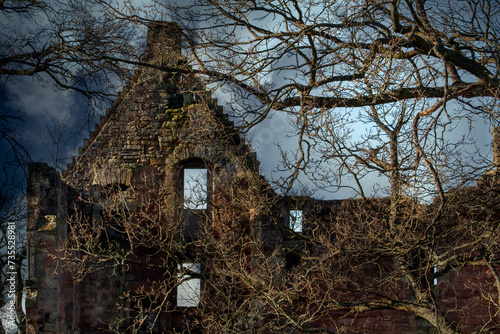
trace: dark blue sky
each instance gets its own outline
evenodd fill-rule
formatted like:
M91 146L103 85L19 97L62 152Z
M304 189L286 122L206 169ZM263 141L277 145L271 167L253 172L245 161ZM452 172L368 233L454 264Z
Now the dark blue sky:
M83 95L73 92L62 91L47 83L42 82L32 77L12 77L0 84L0 114L2 118L0 122L0 130L7 135L0 139L0 182L6 186L2 191L9 193L22 193L25 189L26 165L28 161L42 161L60 170L64 170L83 141L94 126L96 118L95 110L89 111L88 101ZM14 146L7 139L14 139L22 148Z

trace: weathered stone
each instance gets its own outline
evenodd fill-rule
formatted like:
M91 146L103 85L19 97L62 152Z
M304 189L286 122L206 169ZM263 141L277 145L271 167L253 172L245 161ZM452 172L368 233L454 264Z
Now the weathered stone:
M51 254L57 256L60 247L65 240L70 220L66 219L66 212L76 207L81 211L77 213L100 225L103 221L98 204L107 191L132 187L156 187L160 184L166 184L170 200L165 209L173 215L179 198L177 182L178 172L167 168L179 168L186 159L197 159L218 167L224 161L244 167L244 158L239 156L239 147L221 140L227 131L219 120L213 117L217 112L205 107L216 103L196 105L202 99L191 97L195 80L187 80L190 86L186 88L178 78L150 68L141 68L133 80L103 117L65 172L62 180L55 170L45 165L33 164L30 168L29 225L28 278L31 282L28 303L28 327L40 333L65 332L69 327L75 332L99 332L107 323L115 320L119 313L117 307L124 287L142 286L145 281L137 281L142 274L130 272L119 277L109 272L96 272L79 282L74 281L69 271L60 267ZM173 42L172 36L165 35L163 28L177 26L170 24L160 29L154 26L147 39L167 44L148 46L147 60L156 63L177 65L182 57L177 41ZM136 206L135 198L126 198L128 210ZM197 218L189 216L193 226L198 226ZM172 154L176 147L181 154ZM210 100L210 94L206 93L205 99Z
M150 164L154 166L161 166L165 165L164 161L163 159L151 158L150 159Z

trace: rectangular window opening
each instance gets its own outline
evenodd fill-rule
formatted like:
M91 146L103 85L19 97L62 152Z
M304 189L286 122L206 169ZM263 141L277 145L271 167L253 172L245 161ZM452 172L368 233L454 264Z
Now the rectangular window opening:
M289 226L291 230L297 233L301 233L302 232L303 222L303 214L302 210L290 210L289 213Z
M435 286L439 285L438 284L438 280L437 276L436 276L438 272L439 272L441 268L436 264L434 264L433 268L433 272L434 276L432 284Z
M207 195L208 191L207 187L208 181L208 176L207 169L199 168L191 168L187 169L184 169L184 209L197 209L199 210L207 208Z
M200 301L201 285L201 280L198 278L194 278L190 273L201 274L201 268L200 263L183 263L182 265L178 264L179 273L178 276L180 283L177 287L177 307L197 307Z

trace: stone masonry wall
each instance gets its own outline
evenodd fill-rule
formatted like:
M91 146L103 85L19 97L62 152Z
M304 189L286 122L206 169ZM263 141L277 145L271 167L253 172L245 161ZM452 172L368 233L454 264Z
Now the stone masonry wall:
M56 264L51 254L56 254L61 240L58 236L59 228L64 225L66 192L58 174L54 169L42 163L31 163L30 168L28 194L28 240L27 255L28 261L26 309L28 319L28 333L55 333L59 331L60 321L60 313L59 306L63 299L63 295L59 293L61 288L59 274L56 269Z
M30 283L28 322L32 333L59 333L79 331L83 333L103 332L106 328L106 323L114 321L118 313L117 304L125 288L134 286L137 274L117 272L113 269L93 273L76 283L69 272L57 269L57 264L47 252L57 254L59 246L65 241L68 228L66 214L75 204L79 207L78 196L97 202L101 200L101 190L108 186L135 187L163 186L170 191L173 207L179 192L179 170L189 161L199 161L211 166L213 182L221 175L248 178L259 177L255 172L258 166L255 157L214 100L202 88L195 78L180 76L145 67L140 69L112 106L101 119L61 178L55 170L43 164L33 164L30 168L31 172L29 205L30 209ZM166 38L164 29L177 29L177 25L165 24L158 29L153 27L148 37L150 53L144 59L150 62L164 66L183 64L178 39ZM87 209L86 215L95 223L99 220L99 209L96 205ZM68 200L67 192L73 194Z

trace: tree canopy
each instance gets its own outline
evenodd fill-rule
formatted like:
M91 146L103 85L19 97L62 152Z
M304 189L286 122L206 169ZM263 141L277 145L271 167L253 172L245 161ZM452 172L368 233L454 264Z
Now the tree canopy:
M478 134L467 130L475 127L478 121L498 126L499 58L499 3L495 1L367 1L197 1L184 7L165 5L168 15L185 26L186 40L191 49L193 71L229 90L233 97L231 105L245 125L252 126L266 119L272 110L285 111L295 125L300 147L295 155L288 154L284 160L285 167L295 171L286 181L294 181L300 173L310 171L309 178L340 185L345 174L357 181L356 192L365 196L360 181L367 171L376 171L391 179L392 192L400 193L410 179L423 178L435 186L430 193L443 195L444 190L459 184L478 167L490 164L477 155L464 155L464 143L474 144ZM320 167L334 160L340 166L338 174ZM418 197L424 193L421 188L405 194ZM458 126L462 134L451 135ZM463 160L474 161L465 168Z
M41 83L64 89L76 90L88 97L101 99L113 96L112 87L121 85L120 80L127 80L131 69L108 60L106 56L113 55L128 59L136 55L137 51L132 45L136 32L127 26L122 26L117 18L108 17L91 2L85 3L78 1L51 1L23 0L19 1L3 0L0 4L0 23L2 27L0 38L0 75L3 82L17 76L31 76L39 79Z

